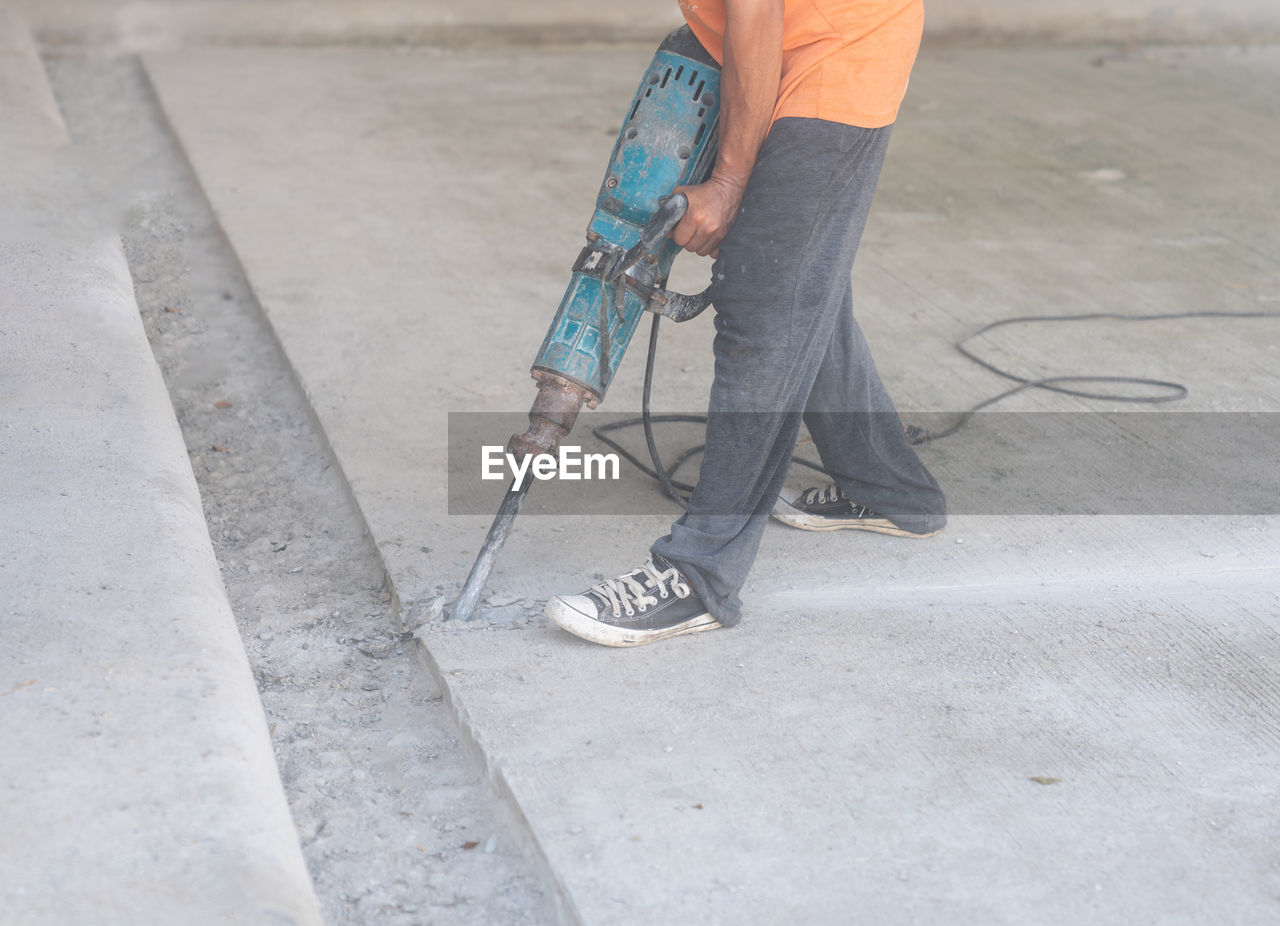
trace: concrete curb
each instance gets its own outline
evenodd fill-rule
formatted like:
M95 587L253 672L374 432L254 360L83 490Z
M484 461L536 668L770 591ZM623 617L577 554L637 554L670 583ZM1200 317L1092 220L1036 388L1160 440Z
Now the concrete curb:
M5 633L0 659L0 779L6 784L0 819L0 921L7 923L320 922L319 910L287 807L261 707L215 561L185 447L138 314L128 269L115 230L86 216L75 185L74 157L29 35L15 17L0 9L0 107L13 168L0 183L0 268L7 283L0 297L0 483L7 528L0 542L0 615Z

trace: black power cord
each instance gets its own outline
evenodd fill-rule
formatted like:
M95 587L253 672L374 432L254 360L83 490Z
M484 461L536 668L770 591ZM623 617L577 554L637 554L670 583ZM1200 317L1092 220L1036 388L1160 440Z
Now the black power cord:
M1188 389L1181 383L1140 377L1094 375L1086 376L1062 376L1034 379L1022 377L981 358L965 345L996 328L1016 324L1078 322L1102 320L1145 322L1195 318L1247 319L1252 318L1280 318L1280 312L1238 312L1206 310L1157 314L1089 313L1049 316L1016 316L990 322L961 337L953 345L960 354L981 367L1018 385L980 402L960 414L956 421L941 431L931 431L911 425L906 426L909 441L916 445L949 437L963 428L976 413L1016 394L1031 389L1042 389L1091 400L1151 404L1177 401L1188 396ZM594 436L644 473L660 483L666 495L687 509L687 498L695 486L675 479L675 473L689 460L705 449L704 443L680 452L671 465L663 467L652 428L655 423L707 423L706 415L669 414L651 415L650 400L661 316L655 314L651 328L642 395L642 415L593 428ZM653 468L647 465L606 434L642 425ZM1076 388L1083 383L1136 385L1162 390L1154 395L1128 395ZM835 478L833 474L816 462L793 456L792 462Z

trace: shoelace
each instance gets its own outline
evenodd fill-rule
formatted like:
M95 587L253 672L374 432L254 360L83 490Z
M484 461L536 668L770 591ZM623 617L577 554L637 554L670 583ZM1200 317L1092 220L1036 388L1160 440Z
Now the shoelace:
M624 611L628 617L633 616L636 610L642 611L675 593L678 598L688 597L691 591L677 568L673 567L660 571L651 559L637 569L613 579L609 579L594 586L589 590L611 607L615 618Z
M849 501L837 483L833 483L823 488L809 488L804 491L801 499L804 504L832 504L843 501Z
M802 493L800 501L805 505L845 503L850 504L851 514L854 518L880 517L877 513L865 506L854 503L844 494L838 484L834 483L822 488L808 488Z

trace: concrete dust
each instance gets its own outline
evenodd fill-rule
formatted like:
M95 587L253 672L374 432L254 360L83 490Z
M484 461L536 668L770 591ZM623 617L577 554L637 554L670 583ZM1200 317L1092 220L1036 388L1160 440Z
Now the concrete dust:
M327 920L334 923L543 923L555 919L537 878L456 739L442 699L414 658L413 644L397 632L379 561L347 490L203 196L159 115L135 58L79 56L51 58L46 64L76 148L114 193L110 201L124 204L124 242L144 323L186 437L217 556L262 697L296 826Z

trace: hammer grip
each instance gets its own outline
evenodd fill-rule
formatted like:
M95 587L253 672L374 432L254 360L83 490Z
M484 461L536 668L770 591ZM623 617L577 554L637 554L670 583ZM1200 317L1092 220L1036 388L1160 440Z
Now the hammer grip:
M671 232L683 217L688 207L688 200L684 193L675 192L661 199L659 207L641 236L639 243L647 251L654 251Z
M616 282L647 253L652 254L656 252L663 241L671 232L683 217L688 207L687 197L682 193L673 193L659 199L659 207L642 232L637 242L629 249L613 269L608 279L610 283Z

